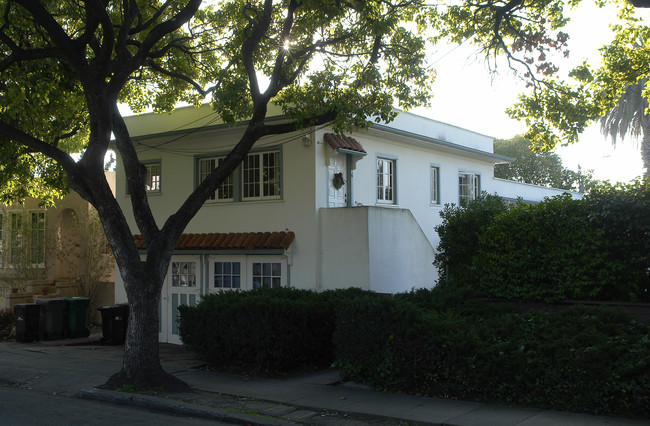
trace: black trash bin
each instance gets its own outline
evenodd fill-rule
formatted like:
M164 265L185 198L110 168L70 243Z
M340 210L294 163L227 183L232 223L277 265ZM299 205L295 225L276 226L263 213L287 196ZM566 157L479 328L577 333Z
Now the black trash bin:
M31 342L39 340L39 318L41 305L32 303L30 304L16 304L14 308L15 319L16 337L17 342Z
M65 336L64 331L64 316L66 308L66 301L63 299L38 299L36 303L41 306L40 310L39 333L41 340L50 340L61 339Z
M102 319L102 330L103 336L101 340L101 344L112 345L117 345L124 344L127 330L129 310L127 304L120 304L118 305L96 308L100 311Z
M66 337L74 338L87 337L90 335L90 331L87 325L87 321L90 298L84 297L65 297L66 305L66 316L64 324L64 329Z

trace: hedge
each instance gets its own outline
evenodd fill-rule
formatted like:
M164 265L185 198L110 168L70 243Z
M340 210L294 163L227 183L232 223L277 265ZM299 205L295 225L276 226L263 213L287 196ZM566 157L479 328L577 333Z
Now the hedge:
M363 382L383 390L439 397L508 403L560 410L638 417L650 414L650 343L647 328L619 312L602 309L576 307L561 313L544 312L522 313L499 306L485 306L473 315L470 309L425 309L418 300L402 297L391 299L348 303L340 311L334 339L336 347L337 365L346 379ZM482 302L472 301L468 307ZM414 299L423 299L425 295L421 294Z
M352 299L365 293L357 289L338 290L321 293L287 288L263 289L244 292L226 292L204 296L195 307L179 306L180 315L179 328L182 341L204 359L211 368L255 374L281 374L304 369L329 367L333 361L333 348L331 343L336 317L335 309L343 299Z
M600 188L581 200L574 200L567 194L535 204L520 204L510 209L484 208L498 205L488 197L464 207L448 206L443 213L443 224L438 228L441 239L436 260L439 270L441 283L447 283L444 268L448 268L450 285L457 287L469 287L480 292L483 296L548 301L572 299L633 302L650 300L650 180L645 179L628 186Z

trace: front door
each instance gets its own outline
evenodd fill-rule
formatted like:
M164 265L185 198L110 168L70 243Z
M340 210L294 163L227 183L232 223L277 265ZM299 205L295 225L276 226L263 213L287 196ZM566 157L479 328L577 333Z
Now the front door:
M337 154L330 156L328 168L328 207L347 207L347 182L337 189L335 185L335 177L338 173L345 181L347 178L347 163L346 155L338 153Z
M161 298L160 337L159 341L177 344L181 344L178 325L178 307L182 305L194 306L199 302L200 288L199 257L176 257L172 258Z

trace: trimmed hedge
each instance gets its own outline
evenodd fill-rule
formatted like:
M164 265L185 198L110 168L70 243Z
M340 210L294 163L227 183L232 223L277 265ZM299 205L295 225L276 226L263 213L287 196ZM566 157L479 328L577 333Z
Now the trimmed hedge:
M334 339L337 350L337 365L346 379L363 382L384 390L439 397L493 401L561 410L631 416L646 416L650 411L650 341L647 328L619 312L603 309L576 307L560 313L523 313L501 306L492 306L476 301L470 301L466 307L446 309L424 308L421 302L427 297L424 290L418 295L376 300L369 298L345 304L340 311ZM477 314L470 311L478 304L483 306ZM434 289L429 296L435 298L440 291Z
M255 374L282 374L305 369L329 367L333 361L332 335L335 327L336 307L344 300L352 299L365 293L357 289L338 290L319 293L311 291L285 288L263 289L244 292L226 292L204 296L196 307L180 306L180 333L183 343L200 355L213 368Z
M443 224L438 228L441 240L438 250L446 253L448 260L440 253L436 259L442 283L446 283L444 267L448 266L450 286L474 288L484 296L549 301L572 299L637 302L650 300L650 179L622 187L607 187L593 192L581 200L574 200L567 194L532 205L520 204L509 210L485 209L486 205L496 205L489 198L481 199L462 208L450 206L443 211ZM478 222L481 226L473 225L463 228L464 224ZM458 235L464 232L472 235Z

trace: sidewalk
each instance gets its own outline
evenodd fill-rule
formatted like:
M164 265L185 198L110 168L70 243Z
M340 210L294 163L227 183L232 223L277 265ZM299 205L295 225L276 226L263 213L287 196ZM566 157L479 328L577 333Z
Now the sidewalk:
M391 423L397 425L406 423L432 425L484 426L591 425L650 425L650 421L597 416L518 407L383 393L361 385L341 383L337 370L330 370L290 379L263 379L213 372L198 368L202 362L181 346L161 344L161 361L165 369L186 382L197 393L154 396L110 391L95 388L103 383L111 373L117 372L121 364L122 347L98 346L99 335L92 335L86 339L30 343L0 343L0 351L6 364L0 367L0 381L11 381L45 391L115 403L124 403L186 415L212 418L227 422L243 424L289 424L295 422L306 424L348 424L355 425ZM322 423L331 415L330 423ZM31 363L35 368L25 368Z

